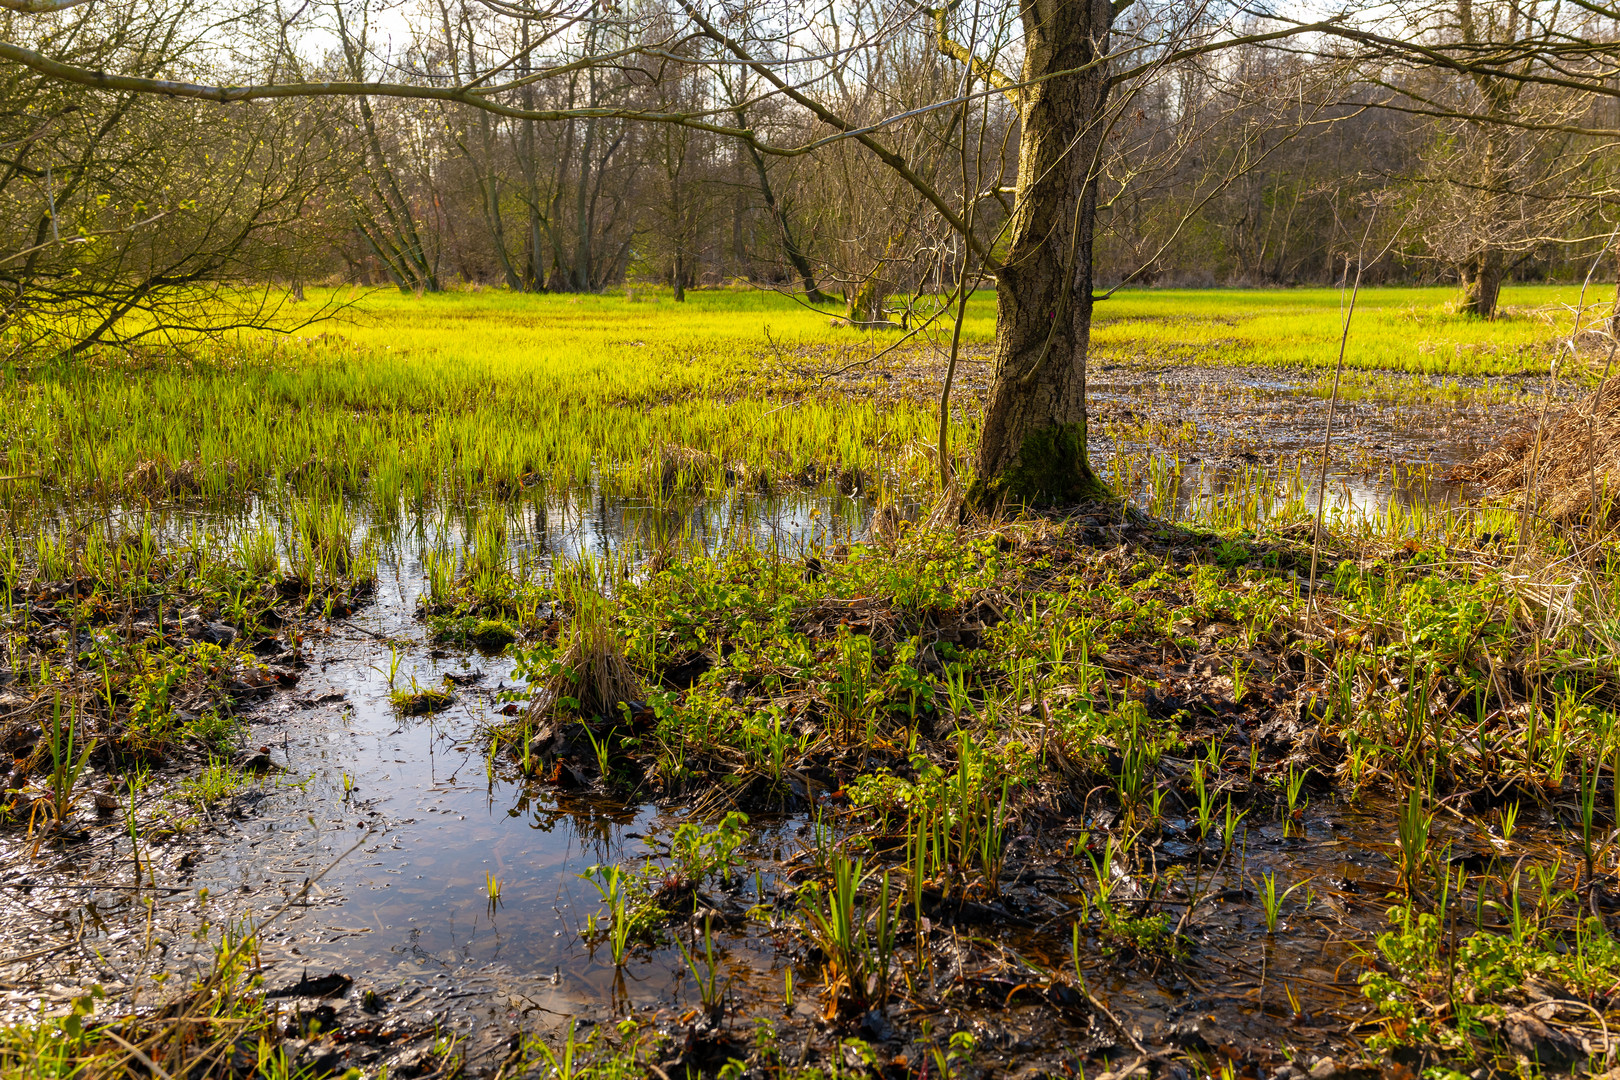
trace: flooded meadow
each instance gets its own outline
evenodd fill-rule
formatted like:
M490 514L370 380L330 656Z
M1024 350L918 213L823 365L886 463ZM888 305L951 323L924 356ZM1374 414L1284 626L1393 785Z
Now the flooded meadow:
M317 491L288 471L240 496L186 471L185 457L125 469L121 492L11 506L2 737L12 762L0 845L0 1007L14 1027L9 1061L98 1038L152 1075L525 1075L1251 1077L1405 1076L1450 1061L1493 1070L1520 1058L1554 1071L1606 1060L1620 949L1610 936L1619 743L1608 696L1612 589L1604 551L1521 537L1524 515L1445 475L1575 390L1528 377L1385 376L1348 379L1336 395L1317 373L1106 359L1093 367L1091 455L1117 499L1060 515L973 515L926 481L927 461L880 435L842 459L749 461L671 444L571 484L539 471L411 496L409 480ZM849 392L922 409L938 358L910 356ZM970 431L976 382L969 354L960 429ZM1321 478L1325 532L1312 528Z

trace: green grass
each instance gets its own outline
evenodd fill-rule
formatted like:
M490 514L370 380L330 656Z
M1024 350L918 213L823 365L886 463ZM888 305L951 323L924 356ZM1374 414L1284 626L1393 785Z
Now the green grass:
M228 762L211 758L207 767L197 776L181 781L181 798L195 806L210 807L235 795L246 786L246 778L242 770Z
M189 357L105 354L70 364L47 362L0 372L2 499L18 510L41 495L232 496L279 489L368 493L378 507L456 497L510 496L533 486L599 483L608 492L659 499L694 490L735 486L766 493L830 479L870 492L929 491L935 483L937 355L920 335L883 362L922 365L908 393L884 393L884 380L864 367L834 381L821 378L900 338L834 327L828 314L769 293L730 290L692 293L685 305L657 296L517 296L494 290L409 298L391 290L344 290L341 318L293 338L262 337L194 346ZM1096 362L1201 362L1330 367L1336 354L1339 293L1331 289L1296 290L1126 291L1099 305L1095 333ZM1574 287L1510 287L1507 316L1490 324L1445 312L1446 288L1364 291L1346 361L1353 368L1457 376L1544 371L1553 341L1567 332ZM986 290L972 298L963 336L982 351L993 338L994 297ZM965 399L951 440L958 464L967 464L976 409Z
M189 521L182 532L156 514L127 520L95 519L77 529L65 520L46 530L26 514L13 514L0 538L0 648L14 701L10 718L27 737L13 744L13 781L0 796L0 828L68 823L93 777L107 784L115 776L204 760L209 764L173 790L177 800L205 806L229 796L242 782L239 771L213 760L228 751L238 733L237 707L296 681L298 664L303 623L349 612L370 593L375 556L345 558L345 579L299 557L300 546L290 543L284 567L272 534L252 527L222 535ZM305 514L304 518L333 519L331 514ZM39 530L24 541L14 533Z
M1163 893L1153 846L1177 805L1198 806L1199 842L1227 857L1246 823L1290 820L1307 767L1227 741L1236 718L1263 719L1250 691L1320 708L1316 790L1417 792L1397 871L1406 904L1380 948L1390 980L1367 982L1391 1045L1430 1025L1458 1055L1480 1058L1454 1012L1436 1020L1439 997L1465 976L1487 1000L1532 966L1574 990L1610 981L1620 951L1581 915L1568 868L1537 890L1536 923L1506 960L1488 947L1519 906L1489 907L1507 880L1499 867L1466 883L1478 918L1466 973L1436 947L1449 866L1425 823L1436 798L1507 785L1563 803L1587 790L1583 881L1616 874L1594 778L1613 799L1620 736L1609 713L1620 597L1613 560L1554 535L1529 537L1526 557L1507 563L1519 519L1500 508L1464 514L1395 507L1379 518L1330 520L1314 607L1304 591L1313 564L1303 476L1253 471L1192 507L1188 524L1121 524L1118 507L1094 507L1094 521L984 521L958 529L905 525L878 543L817 547L817 565L743 542L704 552L670 540L633 575L629 550L592 567L542 564L515 547L509 526L527 493L584 483L657 501L733 485L761 492L832 480L880 497L932 488L934 419L928 395L885 394L877 380L817 381L897 337L856 334L780 297L734 291L693 293L690 302L464 293L418 298L374 290L318 335L197 347L196 356L103 357L6 371L0 419L11 541L0 549L18 680L39 710L69 690L133 760L200 737L175 716L181 692L219 691L254 665L247 640L364 602L382 549L420 542L430 631L454 640L511 647L520 678L551 691L547 715L586 725L601 790L767 811L848 800L812 830L804 886L778 915L819 947L823 963L806 969L833 1012L882 1004L892 957L928 946L927 911L1001 896L1006 842L1053 807L1107 804L1120 824L1074 856L1097 882L1069 928L1078 954L1158 963L1184 947L1180 914L1111 896L1114 864ZM1322 290L1126 291L1098 309L1098 362L1212 362L1326 368L1336 356L1339 293ZM1390 372L1456 377L1540 371L1566 325L1573 288L1512 288L1507 317L1488 324L1443 312L1451 290L1374 290L1364 294L1348 356L1369 392ZM684 823L664 865L600 883L610 914L586 933L613 943L614 962L649 938L633 920L726 884L745 839L737 827ZM146 524L37 528L42 507L211 495L227 510L267 496L219 538ZM440 503L460 516L461 536L391 530L338 496L386 508ZM493 733L490 765L530 774L531 716ZM241 632L231 646L177 640L171 628L189 606ZM1136 463L1115 470L1167 518L1174 476ZM1166 668L1203 660L1222 674L1177 706ZM390 696L406 714L447 708L449 689L411 684ZM965 334L981 352L994 331L991 296L974 297ZM202 802L226 795L237 778L215 766L183 789ZM1584 933L1590 971L1550 960L1560 939ZM1310 902L1271 878L1269 925ZM21 1060L55 1030L35 1025L11 1060ZM635 1062L639 1041L626 1034L608 1060ZM960 455L972 446L971 409L953 436ZM694 942L687 959L700 980L714 969ZM98 645L66 650L83 626Z
M911 527L890 545L856 545L817 574L758 550L692 555L620 587L612 621L617 644L645 683L705 652L712 663L689 687L649 689L643 710L577 710L615 743L620 769L599 771L604 786L633 797L770 810L828 802L797 857L791 927L820 960L801 969L831 1015L851 1016L885 1001L891 958L919 985L931 939L925 912L1000 895L1003 842L1059 808L1106 805L1115 823L1076 838L1076 862L1095 882L1073 913L1074 952L1125 968L1181 956L1189 946L1182 908L1115 896L1116 866L1154 898L1172 881L1196 893L1236 881L1249 888L1250 925L1283 935L1294 920L1315 919L1312 876L1244 875L1250 825L1290 830L1296 812L1331 790L1348 799L1395 800L1383 883L1395 893L1388 933L1368 932L1364 990L1378 1017L1363 1033L1374 1050L1428 1041L1468 1067L1505 1061L1487 1030L1530 976L1602 1006L1620 968L1620 949L1600 921L1587 919L1581 889L1617 873L1610 833L1620 732L1606 707L1616 680L1608 638L1620 605L1613 560L1595 559L1574 621L1549 623L1541 586L1561 579L1559 540L1542 536L1516 567L1478 536L1511 529L1511 514L1372 520L1326 544L1314 613L1303 588L1313 555L1305 522L1239 523L1220 514L1220 527L1134 526L1124 540L1077 521L1019 520L946 530ZM1509 826L1471 793L1510 790L1583 809L1584 827L1545 822L1522 877ZM1428 825L1441 799L1477 837L1502 836L1501 858L1482 869L1453 865L1450 841ZM1234 739L1234 730L1301 707L1316 718L1310 740L1289 748ZM1206 860L1166 868L1153 852L1195 814ZM561 644L544 640L517 650L520 678L549 669ZM1177 697L1177 677L1207 661L1216 673L1195 696ZM529 738L523 719L498 743L514 763ZM837 791L792 787L787 778L825 778ZM1050 988L1069 976L1030 968L1029 978ZM1496 678L1517 663L1522 683ZM650 863L630 879L657 880Z
M538 482L584 484L598 477L607 490L656 496L714 479L729 468L758 490L842 471L925 479L934 473L928 455L915 453L935 423L928 407L890 408L829 393L787 400L770 391L781 376L761 374L767 362L779 368L762 335L766 325L792 361L807 344L857 346L862 336L829 326L827 316L756 294L699 294L683 307L611 297L526 297L492 293L409 298L377 290L317 335L240 341L220 349L198 346L196 360L145 364L110 356L82 364L10 371L5 378L7 472L41 479L7 484L6 494L21 499L40 481L64 491L120 492L140 462L153 461L166 470L201 463L158 493L240 494L288 482L298 490L370 491L380 505L453 493L512 493Z
M263 996L258 967L258 942L256 936L235 937L228 931L220 935L211 967L187 983L148 990L143 1001L114 1000L97 984L73 998L69 1009L41 1010L36 1020L0 1024L0 1075L56 1080L86 1077L140 1076L235 1075L235 1071L220 1068L220 1062L244 1064L256 1076L295 1078L309 1073L297 1064L297 1044L285 1046L285 1014Z
M439 686L418 684L412 675L410 689L401 688L391 691L389 695L390 703L405 716L424 715L444 710L454 704L455 698L447 683Z
M1337 361L1342 295L1336 288L1277 290L1127 290L1098 305L1093 337L1095 355L1102 360L1137 360L1273 366L1292 368L1332 367ZM1445 287L1365 289L1359 294L1345 359L1348 368L1449 376L1544 374L1556 341L1570 333L1581 290L1578 285L1512 285L1502 291L1503 314L1491 323L1448 311L1456 289ZM1583 326L1608 317L1613 301L1613 286L1588 289Z

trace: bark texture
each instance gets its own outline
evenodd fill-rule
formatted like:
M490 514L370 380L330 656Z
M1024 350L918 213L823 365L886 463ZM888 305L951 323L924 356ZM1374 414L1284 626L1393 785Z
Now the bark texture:
M970 500L983 504L1003 501L1033 505L1071 504L1105 493L1087 463L1085 377L1092 309L1092 254L1097 192L1096 178L1109 84L1106 56L1113 11L1107 0L1020 0L1026 52L1019 102L1021 129L1017 193L1006 258L997 274L998 312L995 374L984 418Z
M846 318L851 325L866 327L893 325L888 320L885 308L888 292L887 283L875 269L852 288L846 300Z
M1485 319L1494 317L1504 273L1504 257L1501 250L1492 248L1479 253L1467 261L1459 270L1463 293L1459 308L1460 313L1473 314Z
M1615 249L1615 267L1616 287L1615 298L1610 318L1610 333L1620 337L1620 246Z

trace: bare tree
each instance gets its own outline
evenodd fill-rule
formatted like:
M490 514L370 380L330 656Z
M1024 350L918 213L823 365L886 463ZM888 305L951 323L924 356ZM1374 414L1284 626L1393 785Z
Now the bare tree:
M1482 66L1460 74L1432 67L1402 83L1404 96L1460 115L1436 119L1418 188L1419 200L1414 219L1432 255L1455 267L1464 292L1459 309L1488 319L1494 314L1504 274L1515 256L1524 258L1547 239L1562 236L1581 209L1579 202L1565 197L1581 187L1575 180L1591 163L1590 150L1573 145L1577 137L1565 129L1579 124L1591 101L1587 95L1528 81L1537 68L1536 54L1528 52L1502 70ZM1415 37L1485 55L1530 36L1547 44L1564 29L1547 20L1538 0L1458 0L1453 4L1419 7L1408 12Z
M0 171L0 292L0 336L12 350L45 348L75 354L105 343L128 345L152 339L188 339L200 333L301 324L310 316L284 307L282 289L264 284L274 280L299 282L313 270L337 225L335 210L322 196L343 168L316 136L322 111L270 101L231 112L134 93L68 93L62 82L13 66L0 82L0 143L6 147ZM159 71L179 61L191 44L183 32L192 9L182 3L168 8L130 5L63 13L19 27L9 15L0 24L89 64Z
M789 202L780 196L772 182L765 155L753 140L743 140L738 143L752 170L760 197L767 212L783 253L801 284L809 303L818 305L828 303L832 298L823 293L817 283L817 275L808 256ZM760 130L765 126L758 121L757 115L765 106L756 102L750 110L753 82L747 69L739 67L734 69L720 68L716 73L720 90L731 111L735 126L741 130Z
M653 176L647 210L647 233L660 260L665 264L676 302L684 301L686 289L698 280L699 229L707 218L713 194L708 174L715 155L711 136L679 125L663 125L640 134L644 160ZM702 67L690 63L666 61L646 71L645 99L660 112L700 109L706 90Z
M1602 178L1616 137L1615 106L1620 100L1620 49L1615 34L1620 6L1584 0L1573 6L1529 0L1411 0L1358 21L1346 19L1322 54L1357 65L1360 80L1351 97L1357 104L1423 119L1430 125L1418 129L1424 166L1415 177L1418 205L1412 219L1430 256L1453 266L1463 287L1461 309L1487 318L1494 314L1502 281L1515 263L1550 245L1587 246L1609 229L1587 227L1612 184Z
M733 139L765 157L795 158L858 147L908 194L888 208L902 220L913 207L958 238L973 263L995 276L999 305L995 369L978 448L974 497L982 501L1070 502L1099 492L1087 458L1085 391L1101 186L1116 128L1156 79L1192 58L1292 38L1331 61L1376 69L1386 96L1365 104L1537 132L1570 129L1566 116L1502 108L1496 90L1484 105L1423 99L1415 73L1443 71L1489 86L1542 87L1585 99L1620 96L1612 44L1565 18L1552 33L1536 18L1491 35L1407 36L1345 14L1311 23L1281 18L1217 17L1199 0L1138 9L1132 0L1022 0L1016 5L874 8L850 34L828 40L829 16L782 0L678 0L622 10L597 0L560 0L545 9L494 4L512 18L544 30L538 46L477 59L482 68L439 81L350 77L341 81L201 80L97 68L11 38L0 41L0 55L54 80L100 89L228 102L273 98L340 96L459 104L515 120L555 124L566 134L557 160L573 173L552 187L539 217L552 242L554 266L576 288L596 287L620 258L601 247L603 217L621 221L620 208L600 178L630 141L628 122L663 124ZM955 191L935 174L935 144L908 138L924 117L945 116L991 98L1004 99L1015 114L1006 131L1017 140L1017 179L1011 190ZM851 85L873 77L872 60L905 36L921 33L960 76L939 81L920 104L872 103ZM637 98L619 73L628 65L660 60L713 71L746 72L755 89L741 103L709 91L675 105ZM767 99L795 116L800 139L780 142L746 123ZM1006 205L999 223L975 212L988 199ZM0 0L0 6L35 8L69 0ZM559 214L566 189L573 212Z

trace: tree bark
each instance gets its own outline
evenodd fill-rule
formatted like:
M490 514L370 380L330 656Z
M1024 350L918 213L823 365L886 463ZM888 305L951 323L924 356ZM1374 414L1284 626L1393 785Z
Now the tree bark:
M1107 493L1088 465L1085 381L1092 308L1092 253L1096 211L1098 162L1105 130L1104 110L1110 86L1105 56L1114 12L1108 0L1020 0L1026 52L1019 102L1021 125L1018 184L1007 255L997 274L998 311L995 373L984 417L970 501L983 505L1004 501L1032 505L1072 504Z
M523 277L525 291L538 292L544 290L543 259L543 242L540 217L535 138L535 120L522 121L521 137L517 146L526 193L527 225L525 244L526 257ZM535 98L533 84L527 80L530 70L530 42L528 20L522 20L520 26L522 59L519 66L520 74L526 80L522 91L523 108L533 111Z
M1620 247L1617 247L1615 252L1616 268L1616 292L1614 304L1610 318L1610 333L1620 338Z
M881 266L871 271L848 295L846 302L846 321L853 326L870 328L875 326L892 325L888 319L884 307L888 294L888 284L881 276Z
M1463 295L1459 307L1459 313L1473 314L1485 319L1493 318L1497 306L1504 269L1503 253L1498 249L1490 248L1472 257L1462 268L1460 273Z
M482 158L476 161L458 134L454 136L473 171L493 249L509 290L515 292L525 291L525 282L513 263L507 246L505 225L500 200L500 182L494 166L495 156L493 132L487 114L479 117L480 127ZM469 55L469 66L473 62Z
M592 223L589 204L592 155L595 149L597 122L594 116L584 122L584 136L581 147L580 168L574 195L575 233L572 280L573 290L582 293L592 291L593 281ZM595 106L595 68L588 73L593 89L589 99L591 107Z

